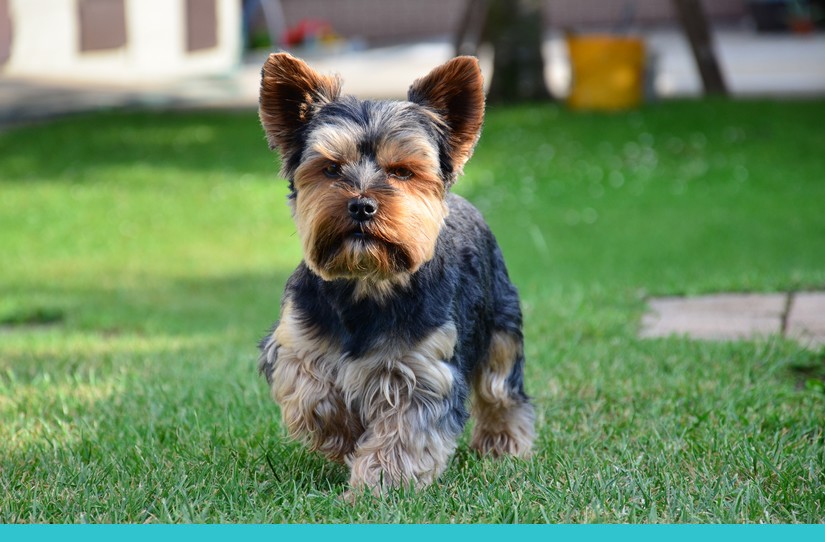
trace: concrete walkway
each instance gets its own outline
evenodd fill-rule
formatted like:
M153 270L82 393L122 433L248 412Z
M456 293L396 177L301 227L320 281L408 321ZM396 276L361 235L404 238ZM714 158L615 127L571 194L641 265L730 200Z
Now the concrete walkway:
M63 114L103 108L130 107L187 108L256 108L261 65L266 54L250 55L231 72L219 76L158 80L131 80L128 73L103 72L92 78L31 79L0 77L0 127L48 118ZM736 96L825 96L825 33L802 37L790 34L758 34L750 30L728 29L714 32L718 55L731 91ZM322 73L339 73L344 79L344 91L366 98L403 98L411 82L451 56L452 50L447 40L359 51L342 51L325 54L310 51L296 52ZM678 30L655 30L640 33L646 40L655 70L654 86L658 97L697 96L702 86L687 43ZM570 69L565 45L560 35L554 35L545 43L546 75L549 85L557 96L566 96L570 83ZM485 73L490 74L491 62L489 51L481 51L480 58Z
M641 336L645 338L664 337L675 335L704 340L744 340L780 336L795 340L807 348L815 349L825 346L825 292L800 292L775 294L725 294L688 298L656 298L649 301L651 311L643 316Z

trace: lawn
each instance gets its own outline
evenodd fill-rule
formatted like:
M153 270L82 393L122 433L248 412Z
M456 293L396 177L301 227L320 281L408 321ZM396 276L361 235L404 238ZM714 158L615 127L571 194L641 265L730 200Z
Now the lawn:
M285 201L286 188L253 113L107 113L74 117L0 134L0 522L821 522L825 520L825 355L778 338L751 342L707 343L678 338L643 340L636 337L646 295L735 291L783 291L825 288L825 101L772 102L686 101L657 103L635 112L609 115L574 114L555 106L491 109L480 144L456 190L478 204L497 235L522 298L526 325L527 387L537 406L539 432L534 457L527 461L479 459L468 450L466 433L447 472L436 486L414 493L403 491L346 504L336 497L346 488L347 472L287 440L263 379L256 374L256 344L276 318L283 282L302 256Z

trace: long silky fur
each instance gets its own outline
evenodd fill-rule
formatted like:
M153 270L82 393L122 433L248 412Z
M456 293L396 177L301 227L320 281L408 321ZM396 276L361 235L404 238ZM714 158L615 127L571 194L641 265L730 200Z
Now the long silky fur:
M260 117L271 146L279 149L290 188L289 202L305 257L286 284L279 322L261 344L260 370L267 378L288 434L327 457L350 466L350 487L373 490L403 486L423 487L434 482L447 466L468 417L467 400L473 390L472 412L476 421L470 447L483 454L528 456L534 436L534 411L524 390L523 370L522 319L517 292L510 280L497 242L478 211L449 189L473 152L483 122L484 102L481 74L476 60L460 56L413 83L406 102L362 101L340 94L340 80L317 74L303 62L283 53L270 56L263 68ZM355 222L347 211L348 201L368 196L378 208L369 221Z

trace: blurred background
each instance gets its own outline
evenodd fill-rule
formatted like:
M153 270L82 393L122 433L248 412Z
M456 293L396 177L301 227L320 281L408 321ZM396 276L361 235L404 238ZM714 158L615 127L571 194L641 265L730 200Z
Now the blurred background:
M821 0L0 0L0 523L130 522L471 523L551 522L822 523L825 387L825 43ZM464 443L437 489L348 505L337 499L347 485L348 472L286 439L264 379L257 376L257 345L278 315L284 284L301 258L301 245L286 200L289 184L278 177L278 153L269 152L256 112L261 65L272 50L287 49L320 71L341 73L345 91L361 97L403 98L410 83L457 53L479 55L489 93L483 135L455 190L478 207L496 235L523 305L527 388L538 409L536 461L475 461ZM680 312L660 296L689 297Z
M0 0L0 123L8 124L75 111L123 106L226 107L256 107L259 70L266 53L283 48L305 58L320 71L341 73L346 91L365 97L403 97L409 82L458 52L479 55L487 74L492 73L494 51L499 51L502 78L508 65L516 72L541 70L548 94L577 103L575 83L584 84L605 53L588 53L587 43L579 67L570 55L579 44L575 38L594 36L636 40L630 51L617 52L616 40L607 44L608 65L624 64L631 72L606 77L626 79L624 92L639 93L644 100L718 92L742 96L805 96L825 94L824 0L417 0L21 0ZM611 85L597 72L595 86ZM513 59L532 56L525 68ZM511 72L509 79L525 78Z

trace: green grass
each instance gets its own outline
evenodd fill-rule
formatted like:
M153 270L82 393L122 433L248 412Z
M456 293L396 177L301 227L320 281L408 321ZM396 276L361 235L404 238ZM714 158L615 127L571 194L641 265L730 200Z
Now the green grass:
M825 102L663 102L625 115L577 115L553 106L491 110L480 145L457 189L481 207L497 235L522 296L526 320L527 386L537 405L540 426L535 456L529 461L479 459L468 451L466 436L440 484L416 493L401 491L349 505L338 500L348 473L287 440L264 382L256 373L256 342L276 318L283 283L301 256L284 198L287 191L253 113L113 113L71 118L0 134L0 522L822 522L825 518L825 395L820 384L825 356L777 338L753 342L707 343L683 339L639 340L636 335L646 295L825 288Z

